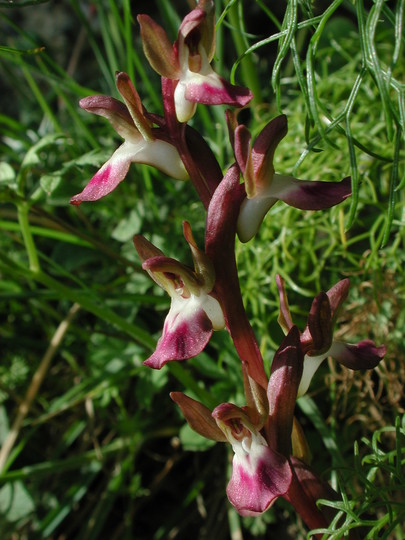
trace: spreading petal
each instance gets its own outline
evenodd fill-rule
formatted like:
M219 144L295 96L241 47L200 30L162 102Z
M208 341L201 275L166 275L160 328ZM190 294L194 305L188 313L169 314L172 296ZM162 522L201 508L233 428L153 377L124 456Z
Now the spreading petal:
M139 134L139 137L127 140L116 150L112 156L94 176L82 192L72 197L71 203L77 205L84 201L95 201L108 194L115 189L120 182L124 180L128 172L131 162L134 162L154 166L171 177L184 180L188 177L177 151L174 146L164 141L157 139L150 141L145 141Z
M370 340L364 340L356 344L348 344L338 341L334 341L331 348L328 353L331 356L340 363L353 370L358 370L371 369L377 366L384 357L386 352L386 348L384 345L380 346L376 346L374 342Z
M266 193L262 193L263 197L268 196L282 201L291 206L304 210L320 210L329 208L338 204L351 195L351 179L348 177L339 182L308 181L295 179L294 177L275 174L271 186Z
M152 68L163 77L177 79L180 75L180 68L177 56L164 29L154 21L148 15L142 14L137 16L141 31L141 36L144 52Z
M203 404L187 396L181 392L171 392L170 395L171 399L179 406L187 422L192 429L204 437L219 442L226 442L227 439L213 418L210 410Z
M319 210L329 208L345 200L351 193L351 184L350 177L346 178L340 182L327 182L298 180L292 177L274 174L271 183L266 187L257 192L255 196L246 199L242 204L238 222L238 236L241 242L247 242L257 233L266 214L279 199L291 206L304 210ZM251 182L246 185L249 186Z
M372 369L377 366L384 357L386 352L386 346L376 346L374 342L370 340L365 340L355 344L349 344L338 341L333 341L332 345L329 350L322 354L313 356L305 355L303 372L298 391L298 397L303 396L307 391L311 381L315 373L323 361L330 356L343 365L352 370L359 370Z
M209 63L204 50L200 48L200 64L198 71L194 71L189 68L189 58L187 53L182 65L182 72L175 90L174 97L177 117L180 122L186 122L193 116L197 103L209 105L219 105L224 104L239 107L243 107L252 99L253 95L249 89L242 87L232 85L214 72Z
M120 182L124 180L128 172L132 159L132 155L137 152L139 146L128 143L123 143L114 153L111 157L93 177L82 192L72 197L70 203L75 205L79 205L84 201L95 201L105 196L115 189Z
M232 85L224 79L216 74L212 69L208 74L198 74L190 72L185 80L180 81L185 85L184 98L192 102L210 105L219 105L223 104L238 107L244 107L254 96L248 88Z

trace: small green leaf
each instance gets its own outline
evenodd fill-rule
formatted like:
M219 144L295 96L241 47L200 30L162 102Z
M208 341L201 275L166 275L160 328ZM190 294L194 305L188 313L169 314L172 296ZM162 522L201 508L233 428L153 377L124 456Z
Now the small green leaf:
M6 185L11 188L12 188L16 186L16 182L15 181L16 177L15 173L13 169L8 163L4 162L0 162L0 185Z
M114 239L120 242L125 242L133 238L132 237L140 232L142 223L142 218L137 210L132 210L129 214L120 221L113 231L111 235Z
M61 180L61 176L58 172L53 174L47 174L42 176L40 180L40 185L44 192L49 196L50 196L55 189L60 185Z
M31 168L41 162L39 154L44 148L51 145L56 144L59 139L65 138L64 134L58 133L53 133L45 136L41 139L29 149L25 156L22 164L21 169Z
M6 516L6 519L11 522L16 521L29 515L34 510L35 506L33 500L21 481L15 481L17 482L7 484L0 489L0 513Z
M0 445L3 445L9 431L9 425L8 418L6 410L4 406L0 406Z
M208 449L213 446L216 442L212 440L203 437L192 430L188 424L185 424L180 430L179 437L183 447L185 451L204 451Z

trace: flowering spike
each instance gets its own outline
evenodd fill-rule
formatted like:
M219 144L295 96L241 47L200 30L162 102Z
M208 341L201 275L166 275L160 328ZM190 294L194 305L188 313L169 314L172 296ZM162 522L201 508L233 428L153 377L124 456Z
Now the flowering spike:
M245 196L243 187L240 183L240 171L235 163L229 169L213 195L208 209L205 236L206 252L213 263L216 275L216 289L223 303L226 322L240 358L247 362L249 375L259 384L265 388L267 387L267 380L260 351L252 329L246 315L243 305L237 273L234 248L235 244L236 224L241 203Z

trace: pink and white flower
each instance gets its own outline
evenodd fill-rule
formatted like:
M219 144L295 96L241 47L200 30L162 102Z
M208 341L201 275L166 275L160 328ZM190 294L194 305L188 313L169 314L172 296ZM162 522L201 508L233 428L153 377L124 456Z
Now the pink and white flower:
M212 412L202 404L180 392L171 392L171 398L177 403L191 428L204 437L220 442L230 442L234 453L232 465L232 474L227 487L228 498L241 516L257 516L265 511L281 496L287 496L293 477L290 461L291 451L291 435L293 427L293 417L297 390L302 371L302 355L298 330L294 327L285 338L273 360L267 391L249 376L246 363L242 364L244 379L246 406L239 407L231 403L224 403L216 407Z
M214 55L215 45L214 2L210 0L200 0L196 8L189 13L183 20L180 26L177 39L173 46L163 28L155 22L147 15L138 15L138 21L141 27L141 35L145 54L154 70L162 76L177 81L174 96L176 115L179 122L186 122L194 115L197 103L213 105L225 104L238 107L243 107L251 100L253 96L250 90L246 88L232 85L216 73L210 65Z
M126 73L120 72L116 76L117 88L124 100L125 104L109 96L98 95L85 98L80 101L80 106L87 111L107 118L115 130L124 140L120 147L115 151L111 157L92 178L83 191L71 198L71 204L78 205L85 201L93 201L97 200L113 191L126 176L132 162L140 163L153 166L175 179L186 180L188 176L177 150L162 127L154 127L151 121L147 117L138 94Z
M278 452L272 449L257 427L252 424L248 414L242 409L230 403L227 403L217 406L211 414L231 445L234 453L232 468L232 474L226 490L228 498L241 516L256 516L266 511L277 498L287 492L291 482L292 474L287 458Z
M159 369L169 361L178 360L183 360L194 357L204 350L214 330L219 330L225 328L225 322L222 307L213 292L215 281L215 274L210 260L197 246L192 235L191 228L188 222L184 222L184 235L191 249L195 268L193 269L171 258L167 257L157 248L143 237L139 235L134 237L134 243L139 255L143 262L142 266L157 284L167 291L172 300L169 312L165 320L162 336L159 340L155 352L143 363L153 368Z
M236 116L228 110L227 115L229 132L236 160L243 175L247 197L241 206L238 223L238 237L243 242L247 242L257 233L262 222L269 209L279 200L291 206L305 210L318 210L325 209L340 203L351 194L351 182L349 177L339 182L309 181L275 173L273 162L274 153L278 145L288 132L286 115L277 116L265 126L252 145L250 133L245 126L237 124Z
M305 354L303 366L303 372L297 396L303 396L307 391L313 376L321 364L326 358L331 357L350 369L355 370L371 369L377 366L384 357L387 348L383 345L378 346L371 340L363 340L355 344L350 344L333 338L334 328L339 310L342 304L347 297L349 286L349 278L340 281L326 292L321 292L314 299L308 317L306 326L300 337L301 344ZM293 325L283 279L278 275L276 279L280 297L280 313L278 321L285 332L289 332Z

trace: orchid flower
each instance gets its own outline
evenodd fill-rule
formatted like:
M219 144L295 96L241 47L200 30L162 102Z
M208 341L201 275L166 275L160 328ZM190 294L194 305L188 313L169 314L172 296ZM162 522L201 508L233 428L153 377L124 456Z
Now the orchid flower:
M293 476L290 463L293 416L297 390L302 371L302 355L298 330L294 327L281 345L274 358L267 392L248 375L247 364L242 364L244 380L246 407L239 407L231 403L224 403L216 407L212 412L202 404L180 392L171 392L171 398L178 404L191 428L204 437L220 442L227 442L231 444L234 454L232 466L232 475L227 487L227 496L241 516L256 516L268 509L278 497L287 495Z
M256 516L266 511L276 499L286 493L290 485L292 474L288 461L284 456L270 448L258 426L253 425L248 413L244 409L230 403L221 404L212 412L202 404L180 392L171 392L171 397L180 407L188 423L196 432L205 437L220 442L230 442L234 453L232 468L232 475L226 490L229 499L240 515L247 516Z
M230 403L226 403L216 407L212 414L218 426L225 435L233 450L234 454L232 466L232 475L226 490L229 500L242 516L256 516L266 511L277 498L287 492L291 481L292 473L287 458L271 448L258 428L251 423L249 416L243 409Z
M307 392L311 379L322 362L330 356L343 365L353 370L371 369L377 366L387 352L384 345L376 346L374 342L367 339L355 344L350 344L333 339L334 327L339 309L347 296L350 282L347 278L340 281L329 290L318 294L313 301L305 328L301 335L301 344L305 353L303 373L298 392L298 396L302 396ZM278 321L284 331L288 332L293 325L283 279L278 275L276 279L280 297L280 313Z
M257 137L253 145L251 143L251 135L245 126L237 124L236 115L227 110L227 118L230 137L234 150L235 157L244 178L247 197L242 204L238 222L238 237L243 242L247 242L258 232L260 225L269 210L279 199L291 206L305 210L318 210L328 208L341 202L351 194L351 186L350 177L346 178L339 182L307 181L275 173L273 162L274 153L278 145L287 133L287 117L283 115L277 117L268 123Z
M152 127L152 123L147 117L138 94L126 73L120 72L116 76L116 82L118 90L124 100L125 104L111 97L99 95L84 98L79 103L81 107L87 111L107 118L113 127L124 140L123 144L114 152L112 156L93 177L82 192L72 197L71 203L77 205L84 201L95 201L112 192L127 175L131 162L135 162L154 166L171 177L182 180L186 180L188 176L177 150L171 143L164 129L160 127Z
M200 0L197 5L183 20L180 26L177 39L173 46L163 28L155 22L147 15L138 15L138 21L141 27L141 35L145 54L153 69L163 77L177 81L174 95L176 115L179 122L186 122L194 115L197 103L213 105L226 104L243 108L253 97L249 89L232 85L215 73L210 64L213 58L215 50L214 4L213 0Z
M195 266L194 270L183 264L166 256L157 248L143 237L139 235L134 237L134 243L139 255L143 262L142 266L157 284L163 288L171 296L171 306L165 321L162 335L159 340L155 352L143 363L153 368L159 369L168 362L174 360L184 360L198 355L204 348L208 342L214 330L219 330L225 328L225 322L222 307L213 292L215 276L211 261L197 246L192 235L191 228L188 222L184 222L183 227L184 235L190 247Z

